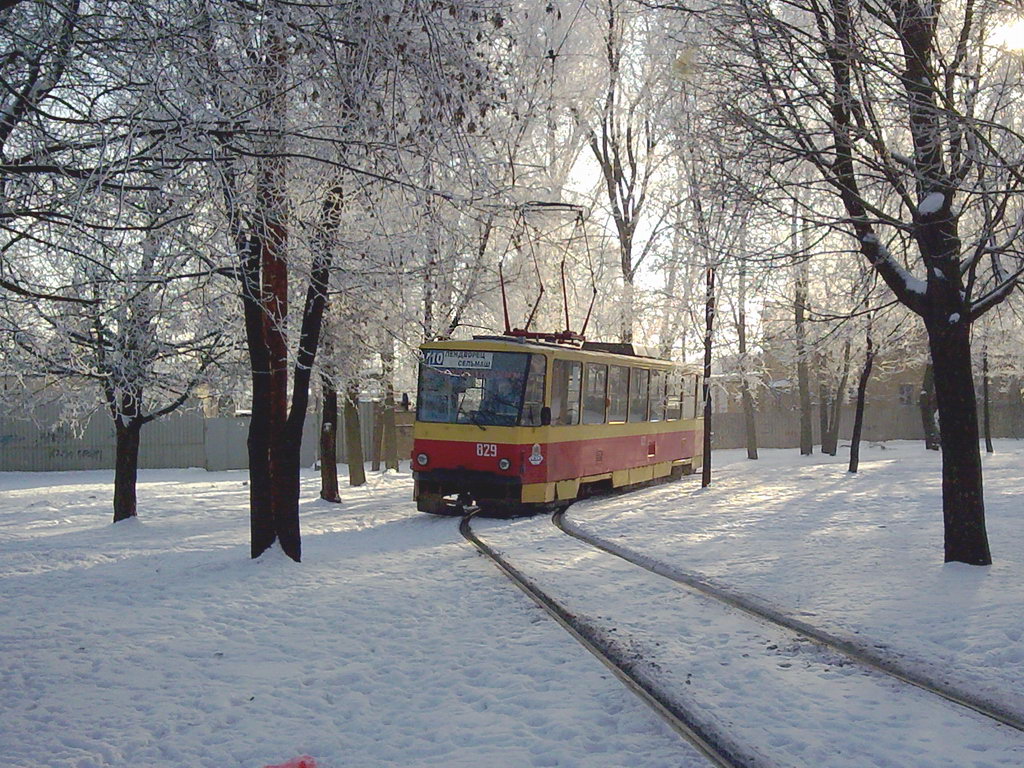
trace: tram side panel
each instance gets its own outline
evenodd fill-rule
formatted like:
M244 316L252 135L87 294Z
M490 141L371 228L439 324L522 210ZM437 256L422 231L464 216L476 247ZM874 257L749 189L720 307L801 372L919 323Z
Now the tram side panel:
M553 441L545 448L549 458L547 483L575 480L583 483L609 480L615 488L670 475L674 466L692 469L695 463L695 449L698 442L697 432L692 426L679 421L649 423L649 431L637 432L636 425L606 425L595 435L593 427L563 427L553 430ZM563 486L557 498L572 498L576 494L568 495L572 489ZM589 431L590 436L573 439L575 431Z
M579 353L571 350L532 350L528 376L539 375L541 397L532 401L537 420L542 409L557 420L559 415L577 423L509 426L495 424L465 423L416 421L413 455L418 509L426 511L445 511L444 497L465 493L480 504L497 508L543 504L576 498L581 483L609 482L614 487L626 486L701 466L696 377L669 371L668 379L679 383L665 387L666 377L660 372L656 392L648 392L648 370L655 370L643 361L623 360L617 355L589 356L590 364L565 358ZM498 359L509 343L473 342L479 350L451 350L437 362L448 365L452 363L491 370L510 367ZM583 407L592 419L604 401L604 417L614 412L609 372L618 369L620 389L624 384L623 372L629 372L629 420L580 424ZM649 399L652 413L663 394L666 418L647 421ZM625 389L618 392L616 413L626 416ZM670 395L681 399L676 404L678 417L668 417ZM632 389L634 374L640 376L639 400ZM589 385L592 370L596 377L590 392L584 391L584 382ZM561 383L559 396L555 394L555 378ZM639 404L639 418L634 420L634 406Z
M416 493L422 511L436 511L442 497L462 491L470 494L477 500L498 506L545 503L575 498L580 483L608 481L616 488L669 475L674 466L691 470L700 467L698 430L682 422L664 422L660 430L635 434L614 434L617 424L602 429L605 435L575 438L575 430L593 431L592 427L572 427L521 429L514 435L466 435L467 430L477 431L475 427L456 427L460 435L429 435L443 430L434 425L421 425L423 436L415 438L412 457L416 468Z
M637 433L637 424L583 425L528 428L490 427L485 431L473 426L418 424L412 455L416 473L416 497L421 511L443 511L443 497L463 492L492 507L513 507L518 504L543 504L577 497L580 483L609 481L616 488L670 475L674 468L691 470L699 468L699 419L646 423L647 430Z

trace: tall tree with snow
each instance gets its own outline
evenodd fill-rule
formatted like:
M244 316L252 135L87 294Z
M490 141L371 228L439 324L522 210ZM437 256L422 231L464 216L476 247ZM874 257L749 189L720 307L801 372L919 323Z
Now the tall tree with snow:
M984 565L992 562L986 532L976 401L971 364L971 325L1012 293L1023 271L1020 226L1024 202L1024 144L1014 129L1012 104L1021 94L1020 70L1012 57L992 47L987 34L1000 20L997 8L970 0L941 4L916 0L832 0L825 4L732 0L718 7L709 56L714 58L730 122L747 130L769 173L781 179L786 164L803 163L817 170L817 185L842 203L843 216L819 223L844 230L899 301L919 316L927 331L942 436L945 560Z
M600 171L603 202L611 218L623 290L620 306L619 337L621 342L633 342L636 307L636 281L638 272L670 230L675 199L659 200L655 195L659 173L665 163L666 124L678 86L673 70L665 65L663 54L669 40L666 21L627 0L601 0L592 4L596 41L604 57L599 69L601 86L590 109L575 111L585 130L590 152Z
M193 56L202 94L196 108L206 110L199 128L210 144L213 166L221 181L223 210L235 253L234 275L239 280L252 373L253 408L249 434L251 551L254 558L276 543L294 560L301 558L298 510L300 444L338 234L353 188L370 182L411 187L447 144L457 143L485 103L486 55L481 46L503 19L496 7L453 2L414 5L388 0L368 0L345 8L320 3L264 1L248 9L197 3Z
M154 27L145 9L129 2L82 8L81 2L27 2L0 10L0 22L9 33L0 62L0 159L0 334L10 349L3 373L30 380L17 391L23 406L55 400L65 421L81 422L101 406L111 416L115 437L114 522L136 515L136 479L142 426L182 406L206 378L211 366L230 349L230 335L221 315L224 293L215 283L208 255L216 239L205 202L206 182L181 145L180 126L166 110L164 66L174 52L172 25Z

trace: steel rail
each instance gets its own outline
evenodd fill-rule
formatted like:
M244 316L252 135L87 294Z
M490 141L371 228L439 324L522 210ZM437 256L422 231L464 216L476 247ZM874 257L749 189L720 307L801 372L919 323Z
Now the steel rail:
M743 612L796 633L819 645L840 653L858 663L1024 733L1024 721L1019 714L949 683L932 678L903 666L880 654L874 653L867 647L840 637L776 610L748 596L717 586L698 576L664 564L646 560L630 549L571 528L565 522L563 509L552 514L552 523L567 535L655 574L683 585Z
M601 640L593 629L559 604L473 532L470 523L477 510L463 516L460 523L460 533L577 641L608 668L620 682L656 712L677 733L719 768L758 768L767 763L764 759L737 745L725 735L700 723L679 705L631 672L627 663L619 660L616 651Z

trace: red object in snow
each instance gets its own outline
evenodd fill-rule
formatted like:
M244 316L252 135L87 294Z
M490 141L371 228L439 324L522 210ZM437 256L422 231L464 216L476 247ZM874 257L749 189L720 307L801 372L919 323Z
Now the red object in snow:
M301 756L281 764L264 766L267 768L317 768L316 762L314 758L309 756Z

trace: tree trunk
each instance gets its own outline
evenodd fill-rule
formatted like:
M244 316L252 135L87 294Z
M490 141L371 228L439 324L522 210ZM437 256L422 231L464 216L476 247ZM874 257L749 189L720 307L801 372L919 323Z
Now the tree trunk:
M705 309L706 323L704 345L703 397L704 401L703 415L704 419L703 446L702 487L708 487L712 481L711 463L712 447L712 403L710 382L712 370L712 349L715 309L715 269L712 265L706 268L706 305Z
M945 561L982 565L992 564L985 523L983 489L976 400L971 362L970 327L967 321L949 322L947 314L939 312L939 319L926 322L933 365L935 393L941 431L943 509L945 550Z
M284 254L286 233L283 222L274 222L268 226L262 240L262 299L261 314L263 343L266 349L269 368L266 404L268 432L270 436L268 461L273 522L276 537L281 547L292 559L299 561L297 537L293 542L293 530L297 531L297 507L292 513L290 500L293 493L293 484L297 485L298 463L297 451L288 434L288 387L289 383L288 344L286 325L289 282L286 258Z
M353 487L364 485L366 481L361 435L361 428L358 408L359 390L359 383L355 380L351 380L348 385L344 402L344 423L346 454L349 476L349 485Z
M243 299L253 387L253 405L249 432L251 556L257 558L277 541L284 553L297 562L302 561L299 519L300 455L303 425L308 407L310 378L319 345L332 252L324 234L316 250L302 313L290 408L288 402L287 339L284 326L288 278L283 249L287 232L282 214L275 219L268 210L265 220L252 238L242 267ZM336 227L341 207L341 189L335 186L324 201L322 228L325 233ZM274 179L268 169L260 183L273 189Z
M673 237L671 259L668 265L668 272L666 278L664 306L661 312L661 318L660 329L658 333L659 341L658 354L661 359L670 359L675 339L677 335L675 331L677 311L677 301L675 297L677 277L679 268L678 257L678 242L682 239L681 229L676 231Z
M935 418L935 394L934 371L933 363L929 361L926 366L919 398L919 405L926 450L940 450L941 444L941 437L940 430Z
M982 358L983 376L983 423L986 452L990 454L994 452L991 429L990 392L990 382L987 344L983 346Z
M382 454L385 468L397 471L399 467L397 445L395 413L394 366L394 342L388 328L385 328L385 337L381 355L384 392L384 400L382 426Z
M747 456L749 460L758 460L756 425L753 400L748 380L748 365L746 335L746 313L745 309L746 295L746 262L741 258L739 270L738 303L739 304L737 325L738 339L738 350L741 363L741 399L743 408ZM744 246L746 231L744 227Z
M330 189L323 203L320 223L309 281L302 313L297 352L292 379L292 397L282 438L278 447L279 474L274 477L274 514L278 541L284 553L297 562L301 562L301 546L299 513L301 445L304 422L308 408L311 376L319 346L327 300L329 275L333 254L329 237L337 227L342 207L341 187L336 186Z
M142 420L130 418L126 426L121 418L114 418L115 429L116 449L113 506L113 522L117 522L137 515L137 476Z
M423 322L423 336L425 341L431 341L435 339L434 322L434 293L436 288L434 274L436 268L437 258L436 252L432 247L430 253L424 273L422 289Z
M849 472L856 473L859 467L859 450L862 433L866 396L866 390L872 370L875 353L870 327L866 337L866 349L865 360L858 383L856 404L850 453Z
M831 398L829 389L826 382L824 356L820 352L815 355L815 366L818 385L818 405L819 427L818 432L819 436L821 453L827 454L828 427L829 425L828 416L831 406Z
M394 392L392 388L386 395L383 414L382 446L383 460L385 469L398 471L400 467L397 447L397 430L395 414Z
M265 131L256 173L256 197L250 255L255 260L248 273L246 320L254 389L250 441L252 556L257 558L277 540L285 553L299 561L297 506L289 502L295 485L297 494L298 453L288 429L288 344L285 323L288 313L289 273L287 259L288 222L286 198L287 172L283 131L286 122L287 98L282 85L289 51L281 33L285 9L277 3L268 4L269 31L264 44L261 78L263 102L259 117ZM266 495L258 498L254 495L266 491ZM257 378L261 389L257 395ZM257 483L255 475L263 475Z
M383 405L381 401L375 399L373 406L372 440L371 453L371 471L379 473L381 466L383 435Z
M633 339L633 313L635 297L635 288L632 274L627 274L627 269L624 260L623 273L623 293L619 309L620 313L620 341L623 343L632 343Z
M797 340L797 372L800 409L800 455L811 455L813 451L812 405L811 400L809 374L806 356L804 313L805 312L806 288L802 280L798 277L795 305L795 317Z
M276 466L272 470L273 485L272 490L272 503L274 507L275 527L277 539L282 551L295 562L301 562L301 546L299 514L301 430L305 415L304 409L297 424L299 434L295 434L296 424L292 419L285 423L284 437L273 441L271 449Z
M323 412L321 421L320 444L321 484L320 497L325 500L336 503L341 501L339 489L337 466L338 399L336 388L328 376L324 375L321 377L323 397Z
M747 382L743 381L741 384L741 397L744 416L745 439L746 443L747 458L750 460L758 460L758 446L754 403L751 391Z
M794 316L796 340L797 372L800 413L800 455L811 455L813 451L812 409L807 358L805 316L808 291L806 261L802 259L797 265L794 298ZM794 198L791 222L793 246L796 250L799 236L798 201ZM800 253L795 253L796 259L801 259Z
M829 416L825 435L822 439L822 452L834 456L838 453L839 434L841 422L842 408L846 388L849 377L851 348L851 342L847 340L844 346L843 365L838 385L834 394L830 399Z
M269 359L262 333L262 312L259 300L259 249L254 238L238 247L242 260L240 268L242 286L241 291L250 363L252 398L247 443L249 470L250 523L251 557L256 558L272 545L276 537L271 500L271 481L269 463L270 441L269 408Z

